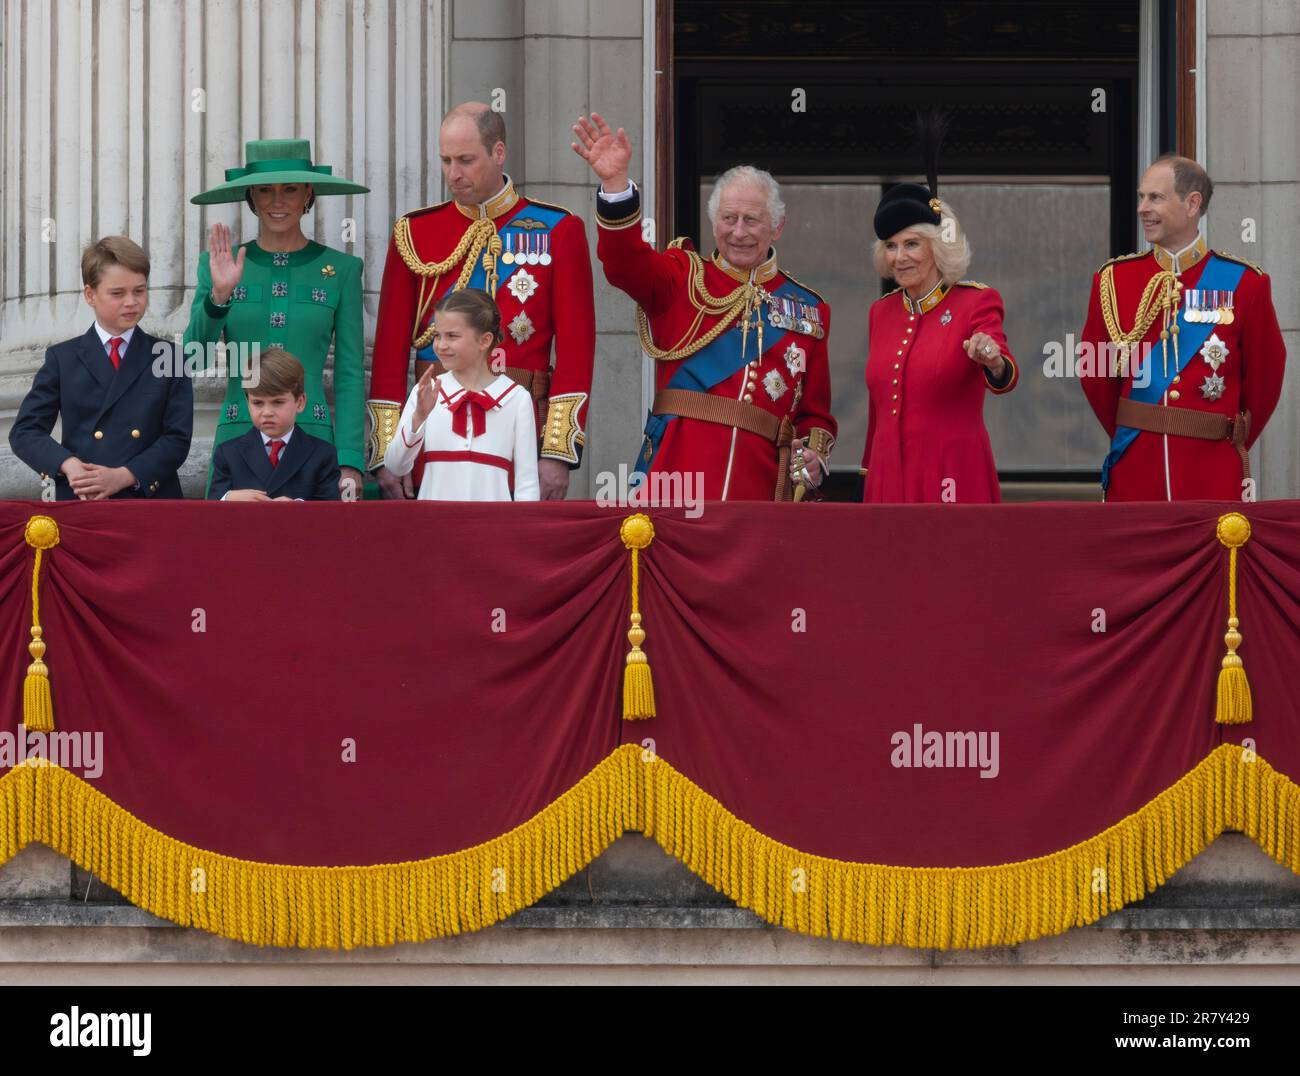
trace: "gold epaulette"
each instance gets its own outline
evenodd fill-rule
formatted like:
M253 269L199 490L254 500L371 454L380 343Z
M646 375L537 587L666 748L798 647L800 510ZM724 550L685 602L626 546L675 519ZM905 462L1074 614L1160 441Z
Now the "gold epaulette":
M955 286L966 286L981 289L988 289L990 286L984 283L972 280L960 280L955 282Z
M525 196L525 199L528 204L551 209L562 213L566 215L572 215L572 211L562 206L552 203L550 203L535 199L529 196Z
M787 279L809 293L814 296L818 304L825 304L825 299L817 292L804 284L783 268L779 270Z
M1256 263L1234 255L1221 250L1216 249L1212 251L1216 256L1232 262L1246 266L1252 269L1259 275L1265 275L1264 271L1260 265Z
M1141 258L1146 256L1150 251L1145 252L1136 252L1114 257L1105 262L1098 270L1099 273L1108 266L1121 261Z
M901 286L899 286L883 294L880 298L883 299L898 293L903 290Z
M693 246L689 237L679 236L669 242L667 249L678 249L693 250Z
M451 204L452 199L446 199L446 200L413 210L403 214L404 217L411 218L431 212Z

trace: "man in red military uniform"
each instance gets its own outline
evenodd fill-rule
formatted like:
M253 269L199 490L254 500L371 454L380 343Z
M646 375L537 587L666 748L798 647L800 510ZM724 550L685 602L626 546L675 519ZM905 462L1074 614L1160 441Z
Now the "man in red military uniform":
M837 429L831 410L826 338L831 313L825 301L778 268L774 247L786 220L778 186L769 174L744 165L720 176L708 206L718 250L706 261L684 239L675 240L664 253L657 252L641 237L639 192L627 175L633 149L622 128L615 133L597 113L573 127L581 143L572 144L601 180L597 204L598 256L611 283L635 299L642 346L656 361L656 394L636 467L639 473L702 474L704 499L794 499L823 480Z
M1285 352L1267 275L1256 265L1207 248L1197 229L1214 189L1202 166L1187 158L1168 155L1156 161L1141 178L1138 215L1152 250L1108 261L1095 275L1078 367L1083 391L1113 442L1101 475L1106 500L1254 499L1247 454L1280 399Z
M595 348L595 325L591 263L582 220L564 209L521 196L503 171L506 153L504 119L485 104L471 103L455 107L443 120L439 142L442 171L453 199L400 217L394 227L381 286L367 414L370 428L367 467L375 472L385 498L414 497L412 476L397 478L381 465L408 392L408 373L414 348L416 380L430 364L441 373L431 348L433 306L447 291L468 287L486 289L501 309L504 340L494 359L504 372L530 392L536 402L540 441L539 479L542 499L563 499L571 473L581 462Z

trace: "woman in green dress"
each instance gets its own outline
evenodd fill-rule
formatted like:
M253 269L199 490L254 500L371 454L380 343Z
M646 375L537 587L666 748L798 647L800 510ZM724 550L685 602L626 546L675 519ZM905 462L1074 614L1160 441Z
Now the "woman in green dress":
M259 235L232 252L229 228L214 224L198 265L198 285L184 342L211 345L224 337L226 344L285 348L302 362L306 372L306 407L297 421L307 432L336 445L341 473L340 488L344 496L360 498L363 489L364 371L361 259L307 239L300 222L318 195L366 193L369 188L332 176L329 165L312 165L308 140L260 140L246 144L246 167L226 170L226 182L190 199L200 205L244 200L260 219ZM214 447L251 429L239 366L233 362L214 440ZM334 348L334 419L324 393L323 374L332 341Z

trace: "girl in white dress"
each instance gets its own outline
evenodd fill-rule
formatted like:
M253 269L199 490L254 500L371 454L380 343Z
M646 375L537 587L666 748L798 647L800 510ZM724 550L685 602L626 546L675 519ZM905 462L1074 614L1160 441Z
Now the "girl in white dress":
M435 307L434 350L446 371L436 379L430 366L407 397L397 431L386 451L385 464L397 477L409 473L419 457L425 462L418 499L469 501L539 500L535 406L529 393L504 374L492 373L490 355L501 339L500 313L493 299L480 289L464 289L446 294Z

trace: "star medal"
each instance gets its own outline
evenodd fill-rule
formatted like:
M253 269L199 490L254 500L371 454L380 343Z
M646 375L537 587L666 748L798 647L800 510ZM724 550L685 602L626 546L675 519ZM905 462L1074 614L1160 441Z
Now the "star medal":
M538 285L535 277L524 268L520 268L511 275L507 286L512 295L522 304L536 292Z
M806 354L802 348L792 342L785 351L783 357L790 374L796 377L806 370Z
M763 378L763 387L773 401L779 400L788 388L778 369L771 369Z
M521 311L508 325L508 329L516 344L522 345L534 334L535 328L527 314Z
M1218 369L1226 360L1229 350L1225 343L1218 337L1216 333L1212 333L1201 349L1200 353L1213 372L1217 374Z

